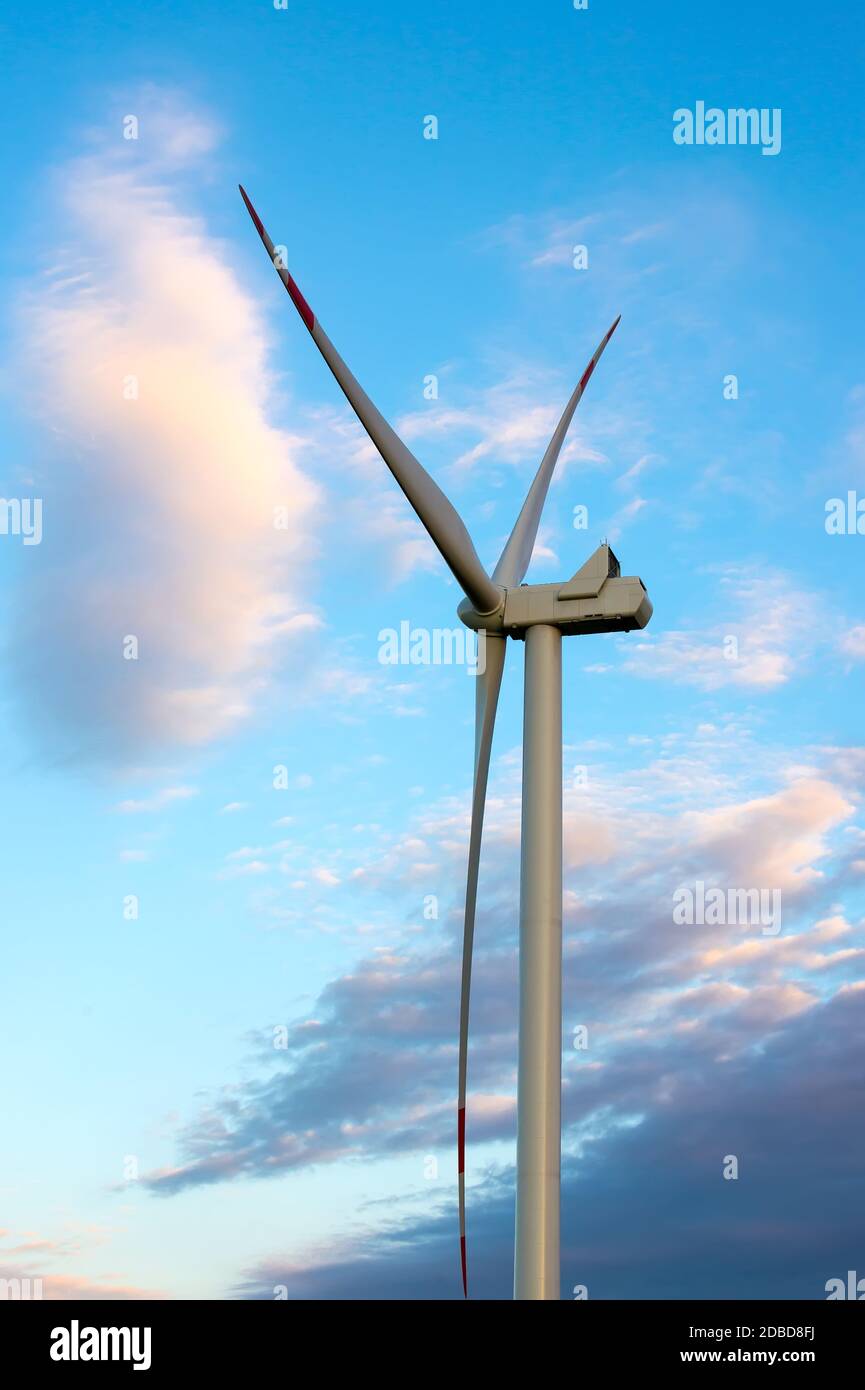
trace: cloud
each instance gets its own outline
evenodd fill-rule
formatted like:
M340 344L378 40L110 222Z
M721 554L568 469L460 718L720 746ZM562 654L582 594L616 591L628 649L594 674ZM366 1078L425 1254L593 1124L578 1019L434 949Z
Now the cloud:
M401 417L399 428L406 440L458 436L481 436L459 451L453 465L456 471L468 471L481 460L492 458L495 463L522 464L527 458L539 464L575 383L556 389L551 375L527 364L509 371L504 379L477 393L474 399L462 405L439 403ZM568 463L575 461L606 463L606 455L588 443L579 415L574 421L560 456L556 475L560 479ZM538 394L548 398L538 404Z
M738 884L771 886L787 893L794 892L822 876L815 863L828 854L827 833L853 814L854 806L826 779L804 777L794 781L789 787L770 796L694 814L689 820L693 828L693 848L706 856L708 861L722 864L731 881Z
M176 167L209 152L216 137L202 116L172 112L151 93L154 112L140 111L148 163L131 140L122 152L99 151L60 172L56 220L65 239L21 305L17 351L23 395L44 434L38 484L44 496L45 539L22 584L12 645L14 671L23 700L78 757L114 758L149 745L201 743L244 718L275 665L277 637L294 641L310 626L301 604L298 560L307 552L316 491L294 463L290 438L271 423L266 334L260 313L202 218L183 208L171 181ZM167 140L159 157L151 153L161 131Z
M781 1018L761 1044L729 1059L713 1054L711 1036L702 1043L686 1035L658 1040L638 1039L615 1071L585 1073L588 1085L620 1098L629 1123L594 1123L562 1156L562 1278L564 1299L576 1284L587 1285L589 1298L824 1299L827 1280L858 1266L865 1233L859 1191L865 1154L865 1088L857 1043L865 1023L865 987L841 989L825 1004ZM240 1277L235 1292L241 1297L271 1299L280 1284L296 1299L386 1299L461 1298L455 1200L447 1176L375 1227L308 1253L265 1259ZM510 1164L472 1173L468 1200L468 1257L472 1297L508 1299L512 1270L514 1174ZM738 1161L738 1178L724 1179L731 1155Z
M661 222L654 222L637 228L621 237L621 242L626 245L630 245L654 238L670 230L668 224Z
M519 214L512 215L500 223L487 229L480 241L486 247L502 246L516 253L525 265L535 270L558 266L573 267L574 245L584 244L585 234L603 220L601 214L592 213L577 217L568 217L556 212L549 212L537 217L529 217Z
M632 484L648 469L657 461L657 456L650 454L642 454L628 470L616 479L616 486L621 489L626 489Z
M858 625L848 630L839 640L839 647L844 654L855 662L865 661L865 625Z
M187 786L176 786L162 789L147 799L127 799L118 804L116 809L122 814L135 814L156 812L175 802L185 800L198 795L198 789Z
M193 110L176 95L153 84L147 84L140 93L140 100L134 103L141 109L137 137L159 152L158 157L160 165L165 168L174 168L197 162L214 151L220 142L222 133L212 115Z
M41 1237L29 1231L22 1240L9 1230L0 1230L0 1287L5 1289L5 1298L14 1299L74 1300L78 1299L91 1301L157 1299L165 1297L163 1292L141 1287L122 1281L115 1272L96 1275L67 1272L66 1268L72 1261L93 1260L93 1247L102 1245L110 1238L106 1230L76 1223L67 1223L64 1235L58 1239Z
M589 787L566 790L564 838L565 890L564 994L566 1034L578 1022L588 1026L598 1074L565 1072L562 1106L573 1139L582 1127L625 1122L645 1084L641 1109L657 1104L670 1068L706 1069L720 1057L737 1057L765 1044L777 1028L814 1008L859 969L865 947L862 929L825 910L839 892L847 856L858 852L834 835L854 805L825 775L775 772L783 784L761 795L725 799L714 769L731 755L722 732L701 732L676 760L668 751L638 774L592 772ZM390 946L372 953L325 987L310 1014L290 1027L285 1051L261 1050L270 1074L214 1097L211 1106L178 1136L180 1161L143 1179L152 1190L166 1195L193 1186L249 1176L273 1176L316 1164L451 1149L460 963L461 903L448 887L464 873L466 807L447 803L423 813L415 829L351 875L356 891L380 896L390 907ZM517 1007L516 930L519 794L500 773L490 799L472 1002L471 1094L486 1098L472 1113L473 1143L512 1139ZM783 932L771 938L749 924L679 926L673 921L674 889L698 877L723 885L780 887L784 894ZM398 903L441 891L441 925L420 933L397 930ZM642 1050L649 1043L670 1048L650 1078Z
M627 526L648 504L646 498L635 496L612 516L607 529L607 539L612 542L619 539Z
M314 880L323 885L329 887L339 886L341 879L329 869L325 867L318 867L311 870L311 876Z
M692 686L711 692L731 685L754 691L769 691L787 683L815 652L826 630L819 597L801 589L789 575L757 572L733 567L721 575L719 592L727 607L727 616L691 630L670 630L654 635L649 629L628 645L623 669L635 675Z
M10 1290L29 1290L23 1296L31 1299L37 1297L35 1289L41 1290L39 1297L46 1301L118 1301L163 1299L166 1295L159 1291L122 1283L110 1278L101 1281L90 1277L59 1273L36 1273L31 1266L8 1265L0 1261L0 1281L6 1280L11 1281ZM6 1296L13 1298L20 1296L13 1291Z
M218 873L218 878L227 879L265 874L269 872L269 865L263 860L251 859L241 863L236 863Z

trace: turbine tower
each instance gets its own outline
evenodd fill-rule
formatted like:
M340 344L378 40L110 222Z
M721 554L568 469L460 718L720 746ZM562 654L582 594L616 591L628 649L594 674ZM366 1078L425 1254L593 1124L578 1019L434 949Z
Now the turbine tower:
M620 319L615 320L591 359L566 406L492 577L483 567L464 524L448 499L371 402L328 338L275 249L242 185L239 190L270 258L312 338L350 404L466 596L457 609L463 624L485 636L486 662L476 684L475 760L464 922L459 1035L458 1106L458 1166L460 1250L463 1291L467 1295L465 1212L465 1132L467 1055L472 955L482 830L494 725L508 638L525 641L521 871L520 885L518 1113L514 1298L524 1300L559 1300L562 1008L562 636L639 629L648 624L653 608L641 579L621 577L618 559L604 542L566 583L522 584L530 562L548 489L567 430L590 378Z

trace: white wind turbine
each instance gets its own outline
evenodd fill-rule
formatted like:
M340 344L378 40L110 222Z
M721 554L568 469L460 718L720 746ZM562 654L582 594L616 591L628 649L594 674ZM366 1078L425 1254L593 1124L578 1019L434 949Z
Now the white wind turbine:
M519 965L518 1116L514 1298L553 1300L559 1299L562 1007L562 753L561 636L644 628L653 608L640 578L621 578L619 563L607 544L602 544L567 583L522 584L530 562L548 489L567 430L586 386L620 319L606 333L568 402L492 576L483 567L464 524L448 499L375 407L335 349L284 265L242 186L240 192L270 258L315 343L356 414L466 596L457 609L463 623L486 636L486 663L476 683L475 763L464 922L459 1039L458 1124L459 1219L463 1291L467 1293L464 1160L467 1053L471 967L481 839L494 724L508 637L526 641L524 705Z

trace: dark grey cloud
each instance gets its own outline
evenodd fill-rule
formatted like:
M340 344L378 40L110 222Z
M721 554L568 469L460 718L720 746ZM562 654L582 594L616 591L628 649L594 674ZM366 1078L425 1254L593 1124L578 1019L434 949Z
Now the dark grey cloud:
M377 956L362 962L352 974L328 984L318 1001L315 1021L291 1029L286 1050L259 1054L277 1069L274 1074L227 1096L180 1135L183 1162L174 1169L144 1179L152 1190L165 1194L243 1174L263 1176L336 1158L380 1155L450 1143L454 1134L453 1108L448 1104L454 1089L460 963L450 946L431 955L409 959ZM473 1050L473 1078L480 1087L500 1082L503 1056L516 1051L516 963L511 951L488 955L474 1005L478 1044ZM425 1122L413 1117L425 1112Z
M578 1157L566 1157L563 1168L562 1296L584 1283L591 1298L823 1298L827 1280L865 1266L865 1215L861 1199L865 1152L865 1071L861 1064L861 1040L865 1034L865 988L855 988L785 1023L766 1043L746 1049L733 1059L698 1057L689 1065L684 1050L668 1040L657 1045L645 1067L642 1121L585 1140ZM270 1299L281 1284L297 1299L443 1299L460 1297L455 1205L431 1194L423 1215L412 1212L305 1264L273 1258L244 1273L234 1292L238 1297ZM469 1192L470 1277L475 1298L510 1297L513 1235L513 1171L492 1173ZM739 1160L739 1179L724 1180L721 1166L731 1153ZM632 1073L631 1102L639 1101L640 1087Z
M852 810L850 794L822 775L774 779L776 788L736 804L727 785L717 804L698 800L699 768L688 760L595 793L595 811L572 814L565 834L563 1287L586 1283L592 1297L820 1297L826 1280L865 1263L858 1205L863 1156L861 1051L865 925L840 906L853 892L851 839L840 831ZM440 922L368 957L324 989L309 1017L290 1029L286 1051L259 1048L256 1076L221 1095L181 1134L177 1164L144 1180L158 1194L245 1177L281 1177L290 1203L292 1172L315 1164L371 1162L398 1154L454 1154L459 959L458 887ZM482 1297L508 1297L513 1241L513 1172L504 1166L482 1173L484 1139L513 1145L517 1015L515 799L498 798L484 860L489 883L478 925L469 1084L470 1231L473 1292ZM238 1278L237 1296L267 1299L283 1283L292 1297L452 1298L459 1295L454 1173L440 1157L441 1177L384 1205L361 1207L347 1237L321 1249L267 1259ZM783 930L776 936L748 926L677 925L672 918L672 890L699 877L737 886L780 884L784 892ZM423 861L455 885L462 823L450 809L424 826ZM367 877L397 898L402 855ZM665 777L664 807L652 809L652 775ZM738 1181L723 1181L722 1164L730 1153L741 1163ZM589 1029L586 1052L567 1045L578 1023ZM624 843L618 831L626 816L633 832Z
M341 1158L376 1158L400 1152L448 1149L453 1145L459 961L452 942L426 954L376 956L361 962L352 974L329 983L319 998L313 1018L290 1029L286 1051L263 1049L257 1055L270 1072L221 1096L179 1136L180 1161L170 1169L148 1175L143 1181L161 1195L242 1176L268 1176ZM718 1056L735 1056L766 1041L787 1018L815 1008L821 996L813 980L828 994L862 967L863 934L838 921L774 939L708 928L682 929L634 900L592 908L593 930L586 933L578 910L569 921L564 958L564 1045L563 1113L567 1122L584 1123L605 1110L631 1115L695 1067L706 1073ZM480 952L473 998L470 1087L473 1096L513 1096L517 1049L517 962L511 949ZM511 1139L514 1119L507 1105L486 1106L475 1101L469 1116L469 1140ZM567 1044L577 1024L588 1028L589 1051L577 1053Z

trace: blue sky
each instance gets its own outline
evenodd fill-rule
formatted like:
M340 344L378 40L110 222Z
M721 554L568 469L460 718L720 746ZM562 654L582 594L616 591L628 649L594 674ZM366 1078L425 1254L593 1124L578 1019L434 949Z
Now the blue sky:
M9 18L0 147L10 198L1 241L3 497L43 499L42 544L2 534L3 1010L5 1144L0 1174L0 1277L43 1277L48 1296L263 1297L458 1296L454 1130L459 939L472 753L473 678L461 666L382 666L378 634L387 627L454 628L458 591L344 403L272 273L236 192L242 179L321 322L367 389L461 510L484 561L494 565L566 398L615 314L623 320L579 409L551 492L530 579L568 578L604 536L656 605L647 633L565 644L565 1147L563 1288L586 1282L591 1296L811 1296L864 1257L860 1218L863 912L862 535L827 535L826 502L865 492L865 386L861 354L861 14L853 7L770 3L699 12L684 4L358 6L262 3L199 7L44 6ZM496 735L481 883L469 1082L469 1244L476 1294L506 1297L512 1233L517 895L522 647L512 643ZM673 891L693 882L781 892L783 929L673 925ZM674 111L697 104L781 110L782 149L674 144ZM740 1179L720 1178L726 1154L740 1156ZM590 1028L586 1053L568 1045L577 1024Z

